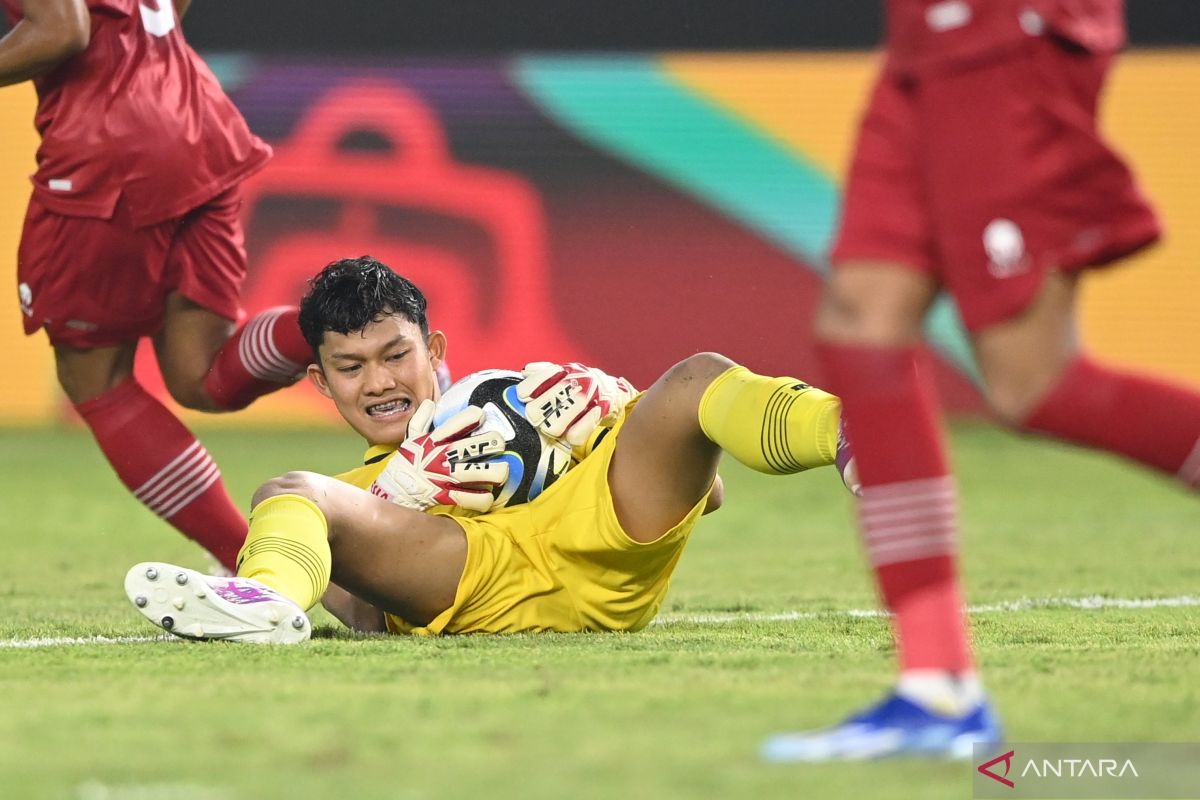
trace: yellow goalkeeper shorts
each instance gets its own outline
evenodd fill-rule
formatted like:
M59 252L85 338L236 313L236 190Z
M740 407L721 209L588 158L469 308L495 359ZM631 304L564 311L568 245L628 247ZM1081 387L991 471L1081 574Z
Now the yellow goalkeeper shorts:
M594 451L532 502L473 517L453 517L464 529L468 545L466 564L453 605L425 627L415 627L396 616L388 615L389 629L396 633L450 634L540 631L636 631L646 626L660 609L674 568L690 534L706 505L707 497L701 499L680 522L653 543L643 544L630 539L618 522L607 478L609 465L625 419L624 415Z

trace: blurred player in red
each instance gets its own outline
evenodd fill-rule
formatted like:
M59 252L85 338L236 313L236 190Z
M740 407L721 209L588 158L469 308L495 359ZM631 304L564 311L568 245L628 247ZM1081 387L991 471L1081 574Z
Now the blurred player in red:
M143 390L132 374L138 339L152 337L167 389L182 406L209 411L233 410L294 381L311 357L292 308L271 309L240 325L239 293L247 264L239 215L239 183L266 163L271 150L251 132L208 68L186 43L179 26L190 0L186 0L1 0L13 27L0 42L0 87L33 78L39 98L35 124L42 138L18 259L18 290L27 335L44 328L54 349L59 383L90 429L121 480L140 501L231 568L246 531L245 519L230 499L209 453L169 410Z
M842 397L862 488L859 510L861 532L883 601L893 614L901 672L895 692L881 703L827 731L777 736L764 746L765 758L784 761L874 757L905 753L969 756L971 740L995 741L1000 734L975 671L957 574L956 491L943 442L931 373L918 348L925 313L940 289L950 292L962 312L991 407L1005 424L1114 452L1200 487L1200 394L1151 378L1125 373L1095 361L1080 349L1075 318L1079 276L1086 268L1103 266L1152 244L1159 236L1159 224L1128 168L1097 129L1097 102L1111 62L1125 41L1123 0L887 0L886 60L862 122L845 195L840 233L831 258L835 267L815 323L829 389Z

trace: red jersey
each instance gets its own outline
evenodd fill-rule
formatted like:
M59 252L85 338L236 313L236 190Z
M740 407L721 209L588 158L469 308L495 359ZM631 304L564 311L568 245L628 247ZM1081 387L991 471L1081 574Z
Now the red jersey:
M109 218L123 195L134 224L141 227L184 215L261 168L270 156L270 147L254 136L207 66L185 42L171 0L88 0L92 35L87 49L35 80L39 101L34 123L42 138L37 154L37 171L32 179L36 196L48 209L64 215ZM20 0L0 0L14 25L22 16Z
M886 0L887 69L913 75L976 61L1023 46L1029 37L1052 33L1095 53L1114 53L1125 44L1124 0L933 0Z

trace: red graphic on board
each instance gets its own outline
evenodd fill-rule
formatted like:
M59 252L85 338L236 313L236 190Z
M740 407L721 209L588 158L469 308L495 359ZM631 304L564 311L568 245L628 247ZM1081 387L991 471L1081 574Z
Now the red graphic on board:
M546 252L546 225L540 196L524 177L510 172L455 162L438 118L418 95L396 84L360 80L333 89L312 105L286 140L275 143L275 156L265 170L244 184L244 212L251 259L242 303L250 314L275 305L297 303L310 278L329 261L370 253L418 284L429 298L431 327L445 330L450 339L449 362L457 376L488 367L520 368L527 360L587 360L587 353L565 333L551 303ZM277 216L265 242L259 224L260 209L267 203L299 198L328 201L321 214L280 222ZM439 240L427 241L388 221L415 212L449 231ZM137 363L138 378L157 396L166 396L150 346L142 346ZM346 149L344 142L362 134L387 143L387 150ZM307 391L300 401L328 412L328 402Z
M418 284L430 299L431 325L448 332L451 342L450 360L460 374L485 367L521 367L524 359L579 359L579 352L562 328L550 302L544 216L539 195L520 174L454 162L438 119L418 95L392 83L357 82L339 87L323 96L298 124L292 137L276 146L276 156L269 167L245 186L248 228L255 225L257 205L271 195L315 196L334 199L340 204L330 227L314 230L300 226L269 242L262 252L254 253L245 300L248 309L263 308L297 300L308 279L330 260L370 253ZM387 211L412 212L452 221L461 238L478 242L474 259L450 238L430 244L385 223ZM339 145L348 137L365 132L390 143L391 151L347 151Z

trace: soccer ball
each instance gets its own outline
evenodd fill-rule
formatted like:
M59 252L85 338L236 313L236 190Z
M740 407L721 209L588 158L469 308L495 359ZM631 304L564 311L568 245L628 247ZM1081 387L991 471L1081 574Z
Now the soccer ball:
M480 430L499 432L507 444L507 450L499 457L509 464L508 482L494 491L495 501L493 509L524 503L535 498L565 473L571 465L571 447L541 434L525 417L525 405L517 395L516 385L524 378L519 372L493 369L474 373L457 381L443 394L436 406L433 425L437 427L468 406L478 406L484 410L486 417Z

